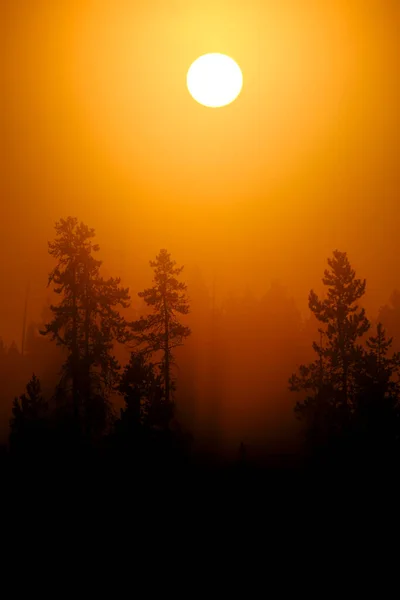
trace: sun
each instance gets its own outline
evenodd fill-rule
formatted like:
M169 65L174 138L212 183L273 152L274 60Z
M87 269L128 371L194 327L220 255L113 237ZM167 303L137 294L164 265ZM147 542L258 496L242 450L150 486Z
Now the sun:
M230 57L224 54L218 53L210 53L201 56L194 61L190 67L187 74L187 86L191 95L196 101L205 106L214 108L224 106L230 104L237 98L241 91L243 84L243 78L241 70L237 63Z

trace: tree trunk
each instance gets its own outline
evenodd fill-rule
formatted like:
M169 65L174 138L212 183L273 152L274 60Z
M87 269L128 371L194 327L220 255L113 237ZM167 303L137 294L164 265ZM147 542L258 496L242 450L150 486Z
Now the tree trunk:
M85 421L86 434L89 435L90 431L90 426L88 412L88 406L90 399L91 388L90 383L90 319L91 315L90 302L90 281L89 274L87 274L87 279L85 287L85 319L84 326L85 352L83 370L82 376L83 376L84 405Z
M337 308L337 324L338 334L339 350L342 362L342 389L344 405L347 406L348 404L348 366L349 368L348 360L346 344L346 335L344 330L345 326L345 311L341 300L340 298Z
M165 380L165 397L167 405L169 404L170 396L170 375L169 352L169 319L166 300L164 295L164 317L165 337L164 360L165 372L164 376Z
M77 308L76 285L76 267L73 265L72 286L72 308L73 312L72 337L72 384L73 404L75 421L78 422L79 418L79 395L78 372L78 363L79 363L77 339Z

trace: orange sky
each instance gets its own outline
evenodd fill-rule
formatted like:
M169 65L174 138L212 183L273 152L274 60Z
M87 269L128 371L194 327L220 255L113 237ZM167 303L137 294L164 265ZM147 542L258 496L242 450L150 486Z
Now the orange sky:
M24 291L28 278L32 281L32 317L40 308L51 263L47 257L47 240L53 237L53 223L62 216L75 215L95 228L109 272L122 275L134 292L143 288L151 274L147 261L162 247L167 247L180 264L199 266L208 282L215 276L220 297L230 290L241 291L248 287L258 294L266 290L271 280L280 277L304 309L310 287L318 287L327 258L335 247L347 251L354 266L368 281L368 301L374 311L400 282L397 264L400 253L399 216L400 129L399 118L399 47L400 3L396 0L279 0L193 0L143 1L113 0L14 0L2 3L5 50L5 86L2 131L0 248L0 336L19 336ZM221 109L208 109L195 102L186 90L186 71L199 54L215 51L229 54L241 65L244 78L243 92L235 103Z

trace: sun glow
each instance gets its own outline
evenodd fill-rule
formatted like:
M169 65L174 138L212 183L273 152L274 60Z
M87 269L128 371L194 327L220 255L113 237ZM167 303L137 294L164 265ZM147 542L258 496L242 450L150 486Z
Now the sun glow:
M201 104L208 107L221 107L230 104L237 98L241 91L243 83L243 76L240 68L234 60L226 55L218 53L212 53L201 56L193 62L187 74L187 85L190 93L195 100Z

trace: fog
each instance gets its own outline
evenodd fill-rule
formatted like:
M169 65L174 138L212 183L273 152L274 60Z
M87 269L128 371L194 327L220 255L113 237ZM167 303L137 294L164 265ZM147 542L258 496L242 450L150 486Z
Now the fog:
M26 290L29 283L28 324L38 324L53 295L46 282L53 263L47 252L47 242L54 238L54 223L70 214L95 228L106 275L119 276L131 292L134 309L141 310L136 294L152 282L149 261L164 247L184 269L191 305L188 321L194 331L179 358L178 392L182 417L193 429L211 435L214 427L224 430L224 437L257 445L268 429L271 441L292 436L293 400L287 392L287 378L308 355L317 328L309 326L308 290L322 291L321 280L328 256L337 248L347 252L358 275L367 279L366 307L372 320L400 284L397 262L400 250L399 221L400 134L398 36L400 5L394 0L322 3L315 0L271 2L257 1L130 2L126 0L78 1L14 0L1 6L4 81L1 117L0 335L8 348L14 340L20 351ZM194 102L186 88L186 72L194 58L207 51L221 51L236 59L244 74L243 92L236 102L222 109L208 109ZM5 393L10 402L27 382L18 377ZM38 370L45 372L45 358Z

